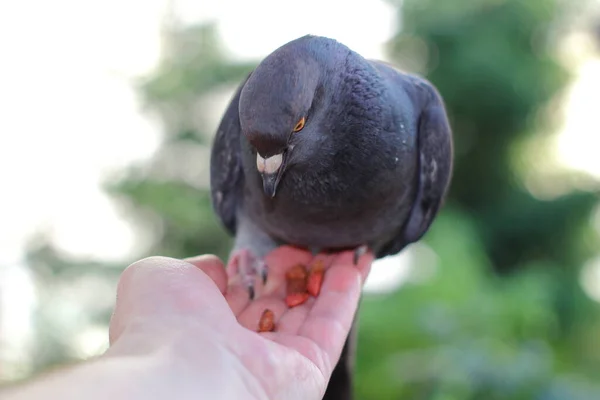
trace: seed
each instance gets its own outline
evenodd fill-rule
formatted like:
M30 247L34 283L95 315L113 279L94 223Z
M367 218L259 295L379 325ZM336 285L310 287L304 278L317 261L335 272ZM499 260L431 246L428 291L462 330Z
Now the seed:
M270 309L265 309L260 318L258 326L258 332L269 332L274 330L275 328L274 315L273 311L269 310Z
M307 280L307 285L306 285L308 293L316 298L320 292L324 277L324 267L322 261L319 260L318 259L310 270Z
M305 293L292 293L287 295L285 301L288 307L292 308L300 305L307 301L309 297L309 293L303 292Z

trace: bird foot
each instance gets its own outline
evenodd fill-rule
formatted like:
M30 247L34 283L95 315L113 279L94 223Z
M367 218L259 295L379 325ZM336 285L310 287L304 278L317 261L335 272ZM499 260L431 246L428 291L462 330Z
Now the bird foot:
M354 252L354 254L353 261L354 265L358 265L358 262L361 256L367 253L368 249L368 247L367 245L363 245L358 247L357 247Z
M266 284L268 272L268 267L264 261L256 256L250 251L246 249L242 249L233 253L228 263L227 268L230 277L239 276L243 285L247 288L250 299L253 300L255 296L255 285L257 276L260 276L263 285Z

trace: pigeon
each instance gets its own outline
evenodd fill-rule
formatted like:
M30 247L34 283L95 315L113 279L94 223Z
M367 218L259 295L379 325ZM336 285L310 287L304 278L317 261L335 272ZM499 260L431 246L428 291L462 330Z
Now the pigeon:
M268 267L263 260L268 253L283 244L309 249L315 253L355 250L355 262L368 249L378 258L396 254L410 244L420 240L430 227L444 200L450 183L453 159L452 134L444 103L437 89L424 78L404 72L385 62L367 59L336 40L320 36L306 35L285 44L268 55L240 84L224 113L212 145L210 165L211 196L213 208L227 231L235 238L228 265L235 263L252 299L257 279L268 280ZM352 364L355 334L354 323L323 399L347 400L352 398Z

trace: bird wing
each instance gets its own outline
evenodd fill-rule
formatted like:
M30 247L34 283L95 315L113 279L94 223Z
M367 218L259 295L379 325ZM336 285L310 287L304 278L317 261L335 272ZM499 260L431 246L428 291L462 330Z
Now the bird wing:
M210 183L213 208L223 224L230 234L235 235L237 227L237 212L243 199L242 193L244 181L241 154L241 130L239 116L239 103L241 91L249 77L249 75L238 87L223 116L216 133L212 147L210 165Z
M416 195L408 218L397 235L379 250L377 258L398 253L407 245L417 241L426 233L434 219L446 195L451 177L453 152L452 139L452 134L442 98L432 84L423 79L412 76L407 76L410 88L408 92L419 115L417 121L418 174Z

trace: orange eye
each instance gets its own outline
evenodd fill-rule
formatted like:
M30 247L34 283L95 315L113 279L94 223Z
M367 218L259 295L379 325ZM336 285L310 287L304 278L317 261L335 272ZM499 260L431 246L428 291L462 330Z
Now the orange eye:
M303 129L305 124L305 117L301 118L295 126L293 130L293 132L297 132Z

